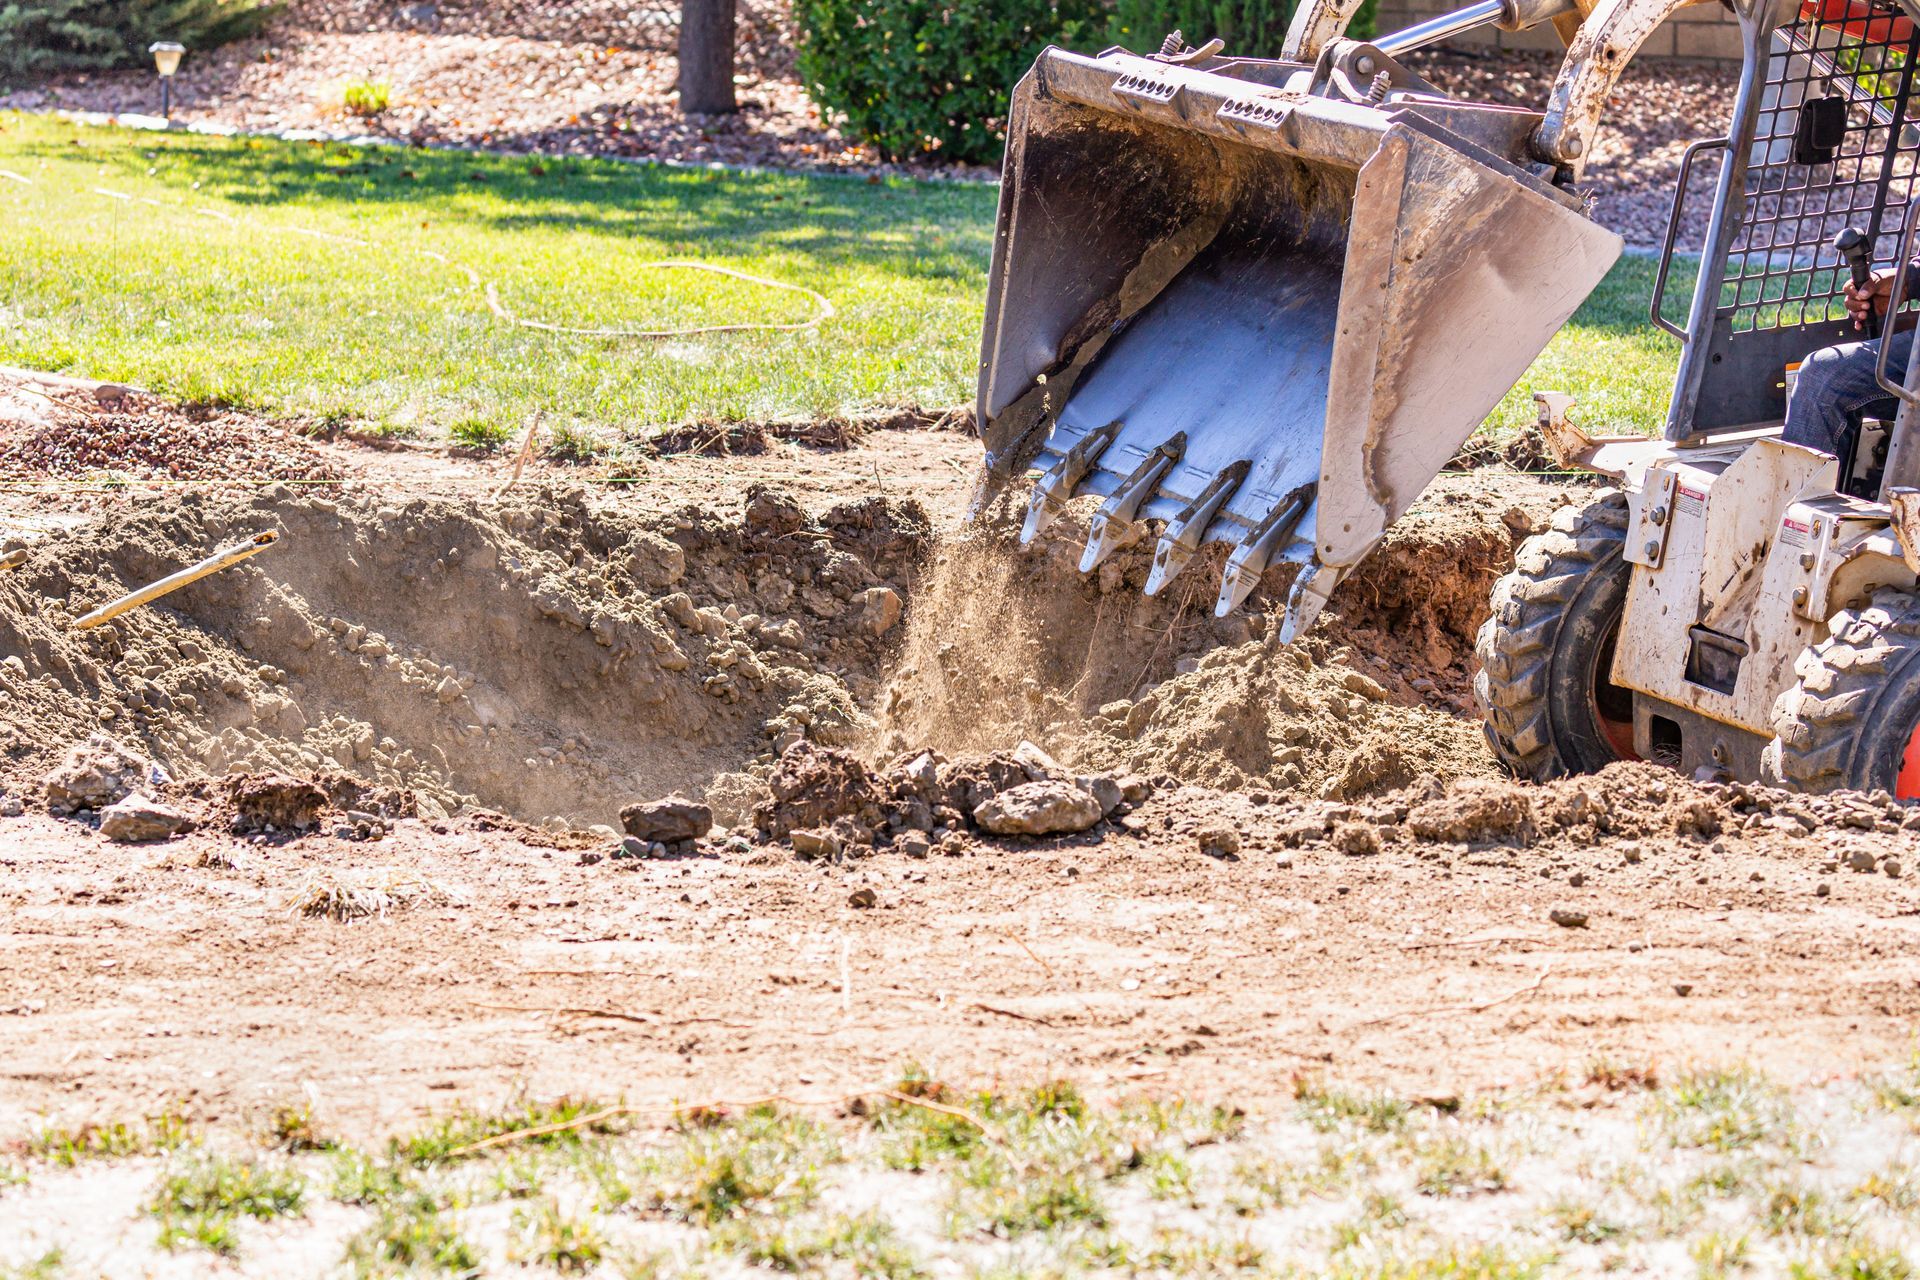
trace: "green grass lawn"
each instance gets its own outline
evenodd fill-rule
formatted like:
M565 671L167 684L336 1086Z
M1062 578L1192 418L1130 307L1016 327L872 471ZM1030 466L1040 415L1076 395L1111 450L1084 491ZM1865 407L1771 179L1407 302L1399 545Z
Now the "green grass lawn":
M486 439L512 433L538 409L554 427L629 432L692 418L748 419L841 412L905 403L952 404L971 398L996 192L982 186L656 169L621 164L116 131L0 112L0 166L32 181L0 181L0 362L136 382L173 397L357 419L385 428ZM1582 396L1589 426L1655 428L1661 420L1676 347L1644 320L1653 264L1624 261L1492 417L1492 430L1512 429L1532 419L1531 390L1554 387ZM829 296L839 314L817 330L646 341L544 334L500 323L464 271L424 256L430 250L474 270L521 316L565 325L653 328L806 317L807 299L715 276L641 269L650 260L689 257L806 286Z

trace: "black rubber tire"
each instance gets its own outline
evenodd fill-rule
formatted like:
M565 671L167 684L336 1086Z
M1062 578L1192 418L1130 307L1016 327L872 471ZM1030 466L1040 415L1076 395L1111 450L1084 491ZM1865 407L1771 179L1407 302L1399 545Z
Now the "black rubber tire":
M1516 775L1535 780L1593 771L1623 757L1609 741L1596 708L1595 683L1605 673L1625 602L1632 567L1623 559L1628 515L1625 494L1610 489L1585 506L1560 510L1549 531L1526 540L1516 554L1515 569L1495 583L1491 614L1478 633L1476 651L1481 667L1474 684L1490 744L1497 758Z
M1794 664L1796 683L1777 698L1771 723L1775 736L1762 755L1762 778L1773 784L1811 793L1842 789L1895 791L1904 752L1920 716L1920 598L1905 591L1882 589L1862 608L1843 610L1830 621L1828 638L1805 649Z

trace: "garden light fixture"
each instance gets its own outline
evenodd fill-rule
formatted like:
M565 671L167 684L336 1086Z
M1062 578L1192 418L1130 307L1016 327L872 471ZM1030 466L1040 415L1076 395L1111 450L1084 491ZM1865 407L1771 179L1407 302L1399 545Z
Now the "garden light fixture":
M185 51L184 45L175 42L164 41L154 43L149 47L162 83L162 114L165 119L171 120L171 85Z

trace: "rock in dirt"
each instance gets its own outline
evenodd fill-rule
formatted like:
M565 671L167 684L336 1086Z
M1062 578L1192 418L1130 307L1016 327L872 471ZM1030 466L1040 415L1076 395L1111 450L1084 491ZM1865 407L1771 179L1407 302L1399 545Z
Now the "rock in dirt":
M623 829L631 836L644 841L671 844L703 838L713 828L713 812L708 805L694 801L676 793L660 800L631 804L621 809L619 815Z
M838 816L852 816L872 828L884 824L883 797L870 769L851 753L802 741L787 748L767 782L770 798L755 808L752 822L767 838L782 839L796 829L829 826Z
M42 780L49 809L60 815L84 809L100 809L124 798L144 782L147 770L145 759L123 744L105 734L95 734L71 748L58 766Z
M1073 783L1062 780L1047 780L1020 784L998 793L975 809L972 816L979 826L995 835L1021 835L1036 836L1084 831L1100 821L1103 815L1099 802Z
M831 859L839 854L841 847L839 840L830 829L812 828L804 828L791 831L789 837L796 856L805 859Z
M317 826L328 805L327 794L313 782L278 773L236 775L227 780L227 793L234 810L233 829L240 833L270 830L277 832L306 832Z
M870 888L863 887L852 892L848 900L850 906L857 909L871 909L877 906L878 900L876 892Z
M100 832L108 838L118 843L140 843L165 839L192 826L194 821L186 814L137 791L100 811Z
M1552 923L1564 928L1587 928L1589 921L1589 917L1587 912L1571 908L1554 908L1549 911L1549 918Z
M1357 822L1337 823L1329 837L1329 842L1336 851L1349 856L1375 856L1382 850L1378 832L1369 824Z
M1214 822L1202 824L1195 832L1195 838L1201 853L1214 858L1236 858L1242 847L1242 839L1237 829L1224 823Z
M870 634L876 636L884 635L898 623L903 611L903 602L898 592L886 587L873 587L865 592L861 626Z

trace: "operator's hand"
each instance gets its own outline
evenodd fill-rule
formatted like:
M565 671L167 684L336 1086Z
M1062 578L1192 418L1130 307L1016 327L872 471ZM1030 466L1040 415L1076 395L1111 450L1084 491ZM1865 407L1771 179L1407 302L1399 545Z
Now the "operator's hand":
M1868 314L1884 315L1888 312L1895 273L1891 270L1874 273L1864 288L1856 288L1850 281L1844 288L1844 302L1856 330L1866 331Z

